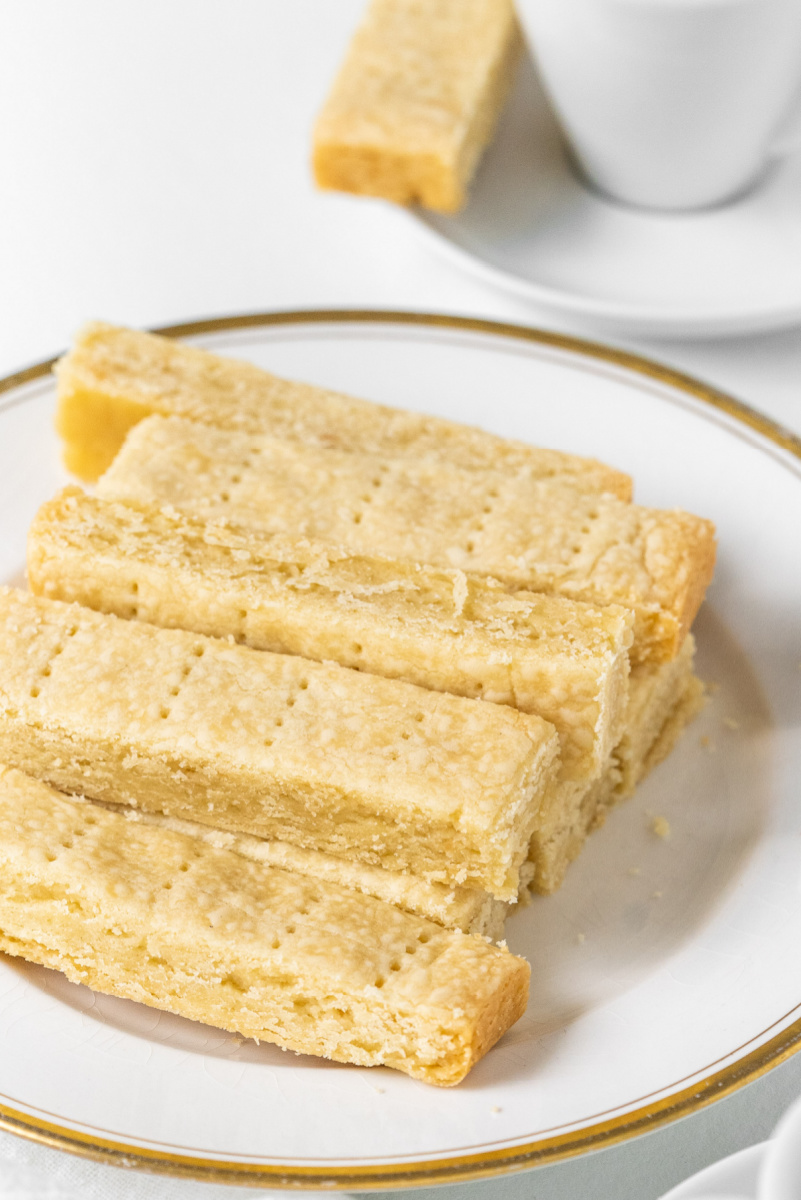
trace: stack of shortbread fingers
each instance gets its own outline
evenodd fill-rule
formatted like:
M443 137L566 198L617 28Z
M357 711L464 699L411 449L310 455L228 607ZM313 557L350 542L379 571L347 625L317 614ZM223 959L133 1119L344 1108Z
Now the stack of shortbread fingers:
M526 1006L529 966L499 942L509 908L529 894L554 892L588 834L667 752L702 700L689 629L712 575L715 537L709 521L631 504L629 477L600 463L298 384L165 338L94 323L58 366L58 417L67 463L95 492L69 487L40 509L29 532L29 592L0 589L0 949L64 971L72 980L292 1049L364 1065L387 1064L433 1084L456 1084Z

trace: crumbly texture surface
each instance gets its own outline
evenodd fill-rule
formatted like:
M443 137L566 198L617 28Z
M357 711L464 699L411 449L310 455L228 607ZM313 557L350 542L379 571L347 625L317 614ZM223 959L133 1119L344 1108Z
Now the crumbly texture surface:
M714 568L715 540L712 523L680 510L657 510L624 503L612 495L583 492L563 483L534 477L528 469L468 471L449 463L372 456L319 449L269 438L229 432L176 418L152 416L132 430L115 461L98 483L99 495L179 508L211 520L225 519L273 534L310 537L361 554L385 555L497 578L511 588L551 593L597 605L621 604L635 613L632 661L666 661L676 656L707 588Z
M97 499L72 487L41 507L28 538L28 579L34 593L158 625L234 639L254 648L304 656L406 681L431 689L517 707L552 722L560 735L562 779L588 780L599 775L621 734L627 699L632 616L619 605L602 609L560 597L521 592L513 596L493 581L455 569L440 569L406 561L346 554L324 544L263 535L217 522L213 525L152 505Z
M597 826L611 803L619 778L615 765L611 761L606 771L599 779L588 784L566 783L559 788L558 802L553 805L547 821L536 831L531 843L528 861L521 870L521 900L525 901L527 891L543 895L552 894L562 885L568 868L580 852L591 830Z
M60 788L344 856L440 882L477 886L502 899L512 899L543 795L552 785L558 766L558 737L549 722L513 709L431 692L405 683L283 655L275 655L177 630L167 630L0 588L0 759Z
M313 161L316 181L322 187L380 197L403 204L416 201L435 210L454 213L466 203L468 185L482 151L488 143L511 82L522 41L511 0L372 0L315 127Z
M489 938L494 941L502 939L509 906L478 889L447 886L315 851L303 849L286 842L271 841L245 834L236 834L201 824L121 806L108 806L131 821L147 823L202 840L213 847L230 851L255 862L277 867L312 878L327 881L376 898L442 926Z
M704 706L704 685L693 673L694 639L689 635L676 659L669 663L636 668L632 675L632 686L624 733L600 778L588 784L565 782L552 789L541 809L529 853L529 861L521 870L522 893L527 888L548 895L560 886L569 865L577 856L590 832L603 824L610 808L631 796L637 786L655 766L669 754L685 727Z
M62 971L73 981L251 1037L343 1062L394 1067L428 1083L454 1085L525 1010L529 975L527 962L479 938L448 930L365 895L326 882L255 862L172 831L127 821L122 816L64 796L16 771L0 766L0 950Z
M594 460L532 446L443 419L376 404L315 386L283 379L248 363L226 358L169 338L96 322L82 328L71 351L57 363L57 429L64 440L65 465L79 478L94 481L111 464L131 427L149 414L174 415L236 431L266 435L320 447L370 454L449 461L465 468L527 469L533 476L561 479L592 491L610 491L626 501L631 497L631 477Z
M685 725L701 711L705 702L704 686L693 673L695 642L692 635L688 635L676 659L657 668L638 667L633 671L624 734L614 751L620 775L616 798L623 799L629 797L648 772L668 755Z

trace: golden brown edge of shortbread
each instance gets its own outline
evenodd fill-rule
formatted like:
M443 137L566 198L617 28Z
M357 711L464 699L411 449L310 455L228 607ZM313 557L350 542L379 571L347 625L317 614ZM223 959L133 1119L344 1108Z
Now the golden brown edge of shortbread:
M635 632L630 654L632 668L643 665L656 666L672 661L679 655L714 575L717 547L715 526L711 521L682 510L661 510L642 507L640 511L643 524L641 535L645 569L651 581L652 597L640 599L630 604L635 616ZM594 593L591 579L586 590L575 598L591 599L600 606L610 602L605 590L601 589ZM625 603L621 598L616 603Z
M273 1037L261 1026L244 1025L237 1020L211 1026L235 1034L278 1045L295 1052L359 1067L381 1066L401 1071L417 1081L440 1087L453 1087L462 1082L474 1067L524 1014L528 1005L530 969L525 959L510 955L517 969L509 971L501 987L497 988L477 1019L470 1044L461 1046L461 1053L452 1060L423 1068L409 1063L355 1061L336 1054L322 1055L312 1050L303 1042L287 1036ZM101 966L78 965L70 956L40 943L24 942L0 931L0 952L58 971L70 981L107 995L129 1000L157 1010L170 1012L201 1024L209 1025L193 1004L166 1003L156 994L148 994L148 984L152 985L145 968L137 975L136 984L127 985Z
M530 970L529 965L525 959L514 956L515 961L529 967L528 975L520 968L517 974L509 976L504 986L496 990L491 1002L485 1006L476 1026L470 1060L462 1076L453 1082L458 1083L467 1073L500 1039L524 1014L528 1005Z
M659 663L674 660L681 650L714 575L717 547L715 526L712 521L681 510L646 510L646 523L656 519L661 522L658 530L650 529L645 534L645 565L655 582L656 607L652 618L658 631L653 647L645 654L641 654L635 639L635 651L632 656L632 666L642 662ZM653 555L661 565L670 559L671 569L651 571L648 560ZM655 531L661 535L656 547L650 544Z

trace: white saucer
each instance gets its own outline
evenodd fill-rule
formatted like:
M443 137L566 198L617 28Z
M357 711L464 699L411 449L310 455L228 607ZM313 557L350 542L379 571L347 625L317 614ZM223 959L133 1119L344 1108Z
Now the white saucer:
M431 242L458 265L503 289L560 312L591 318L596 327L643 334L684 337L737 334L786 326L801 320L801 152L775 164L757 188L728 206L687 214L654 213L620 206L581 184L571 169L557 129L530 62L524 62L496 137L481 166L467 210L453 217L411 209L413 218Z
M764 1142L736 1153L704 1169L663 1196L661 1200L731 1200L756 1200L759 1177L769 1142Z

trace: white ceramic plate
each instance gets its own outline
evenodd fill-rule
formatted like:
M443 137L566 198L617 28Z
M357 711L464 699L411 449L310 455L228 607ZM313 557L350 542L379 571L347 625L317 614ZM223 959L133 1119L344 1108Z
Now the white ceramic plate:
M199 343L297 377L382 401L481 424L500 433L598 456L635 475L639 501L660 506L680 505L715 519L720 531L720 566L710 598L697 623L700 670L719 690L674 754L589 843L558 895L534 903L509 921L509 943L533 963L533 990L529 1012L458 1089L436 1090L385 1069L359 1069L286 1054L132 1004L98 996L46 970L0 958L0 1107L6 1127L86 1154L196 1177L361 1189L464 1178L527 1166L631 1137L722 1096L795 1050L801 1038L801 798L797 784L801 767L801 446L764 420L698 384L622 353L520 328L447 318L339 313L233 319L184 329ZM0 579L21 579L26 527L37 506L64 481L51 424L54 388L40 368L7 384L0 396ZM667 817L673 833L663 842L650 829L654 814Z
M452 217L416 210L411 217L435 248L465 270L504 290L559 312L592 319L592 326L658 336L704 337L756 331L789 325L801 320L801 152L776 163L759 186L735 202L714 209L680 214L649 212L616 204L581 184L569 166L560 135L529 61L525 61L497 134L480 167L467 209Z

